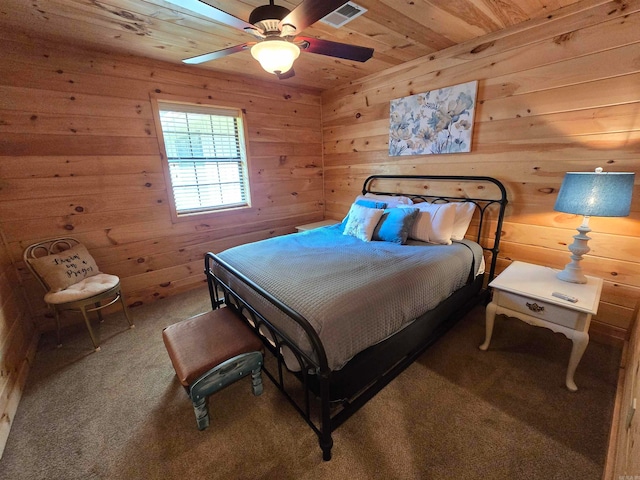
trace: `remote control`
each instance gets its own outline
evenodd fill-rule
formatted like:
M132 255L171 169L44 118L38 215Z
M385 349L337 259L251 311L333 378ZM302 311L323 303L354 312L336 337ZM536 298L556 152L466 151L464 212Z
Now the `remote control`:
M570 296L566 294L564 294L560 292L554 292L553 291L552 296L568 301L574 303L578 302L578 298Z

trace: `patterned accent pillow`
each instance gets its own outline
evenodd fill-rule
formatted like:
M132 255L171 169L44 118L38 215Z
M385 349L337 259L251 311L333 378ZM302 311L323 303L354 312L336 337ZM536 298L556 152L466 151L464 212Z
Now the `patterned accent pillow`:
M371 241L374 230L385 210L366 207L353 203L347 217L347 221L344 229L343 234L353 236L367 242Z
M358 205L370 208L383 209L387 207L387 203L366 199L363 197L359 197L354 203ZM348 213L340 224L343 230L347 223L349 216Z
M95 261L86 248L81 244L59 253L28 260L30 264L47 285L51 292L58 292L87 278L96 275L100 273Z

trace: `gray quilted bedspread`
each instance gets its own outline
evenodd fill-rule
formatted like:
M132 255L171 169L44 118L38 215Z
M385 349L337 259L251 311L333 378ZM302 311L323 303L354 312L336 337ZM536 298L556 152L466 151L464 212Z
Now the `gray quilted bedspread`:
M305 317L318 333L326 351L329 367L333 370L339 369L358 352L385 339L425 312L430 310L467 282L473 268L476 274L482 252L480 246L473 242L465 241L444 246L413 242L404 246L387 242L365 242L350 236L343 235L339 225L275 238L231 248L219 254L222 259L243 273L278 299ZM261 298L254 298L251 304L306 350L310 349L300 328L293 327L280 312L269 308Z

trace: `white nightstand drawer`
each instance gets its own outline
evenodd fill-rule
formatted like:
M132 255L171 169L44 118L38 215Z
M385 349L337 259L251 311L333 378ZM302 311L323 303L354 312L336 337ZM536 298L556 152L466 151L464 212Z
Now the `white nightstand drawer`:
M539 300L535 300L528 297L501 291L496 291L494 302L499 306L540 319L570 328L575 329L582 329L587 315L581 312L565 308Z

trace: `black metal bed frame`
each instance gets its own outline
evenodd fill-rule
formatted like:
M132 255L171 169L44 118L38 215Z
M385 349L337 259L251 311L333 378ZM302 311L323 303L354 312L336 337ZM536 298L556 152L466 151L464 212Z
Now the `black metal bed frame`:
M387 348L385 361L380 364L373 380L362 375L362 370L354 367L355 379L365 378L362 385L353 385L348 398L337 398L332 395L332 378L338 374L330 370L324 347L316 331L304 317L280 301L250 279L211 252L205 254L205 270L213 309L218 308L223 304L240 312L273 356L275 368L266 361L263 370L317 435L324 460L331 460L332 432L337 428L406 368L430 345L446 331L471 308L486 298L482 275L477 277L473 283L463 287L464 292L455 293L434 310L416 319L415 324L426 318L446 318L433 329L421 330L421 337L404 352L404 341L396 341L395 346ZM481 244L487 209L498 206L498 216L495 234L490 246L482 248L492 253L488 277L489 282L494 277L504 215L507 202L506 191L502 183L492 177L474 176L429 176L373 175L364 181L362 192L389 195L404 195L418 201L441 202L459 201L476 203L479 214L478 232L475 241ZM372 184L378 180L390 180L413 181L429 180L459 182L487 182L495 184L500 192L500 197L491 199L419 194L408 194L372 190ZM312 350L311 354L305 351L246 300L236 282L251 289L291 319L304 330ZM300 367L299 371L293 373L287 368L282 355L283 349L288 349L294 356ZM369 358L377 358L374 345L362 353L361 364ZM350 362L339 373L347 375ZM409 325L404 335L411 335ZM414 342L407 337L407 344ZM384 342L393 341L393 336Z

